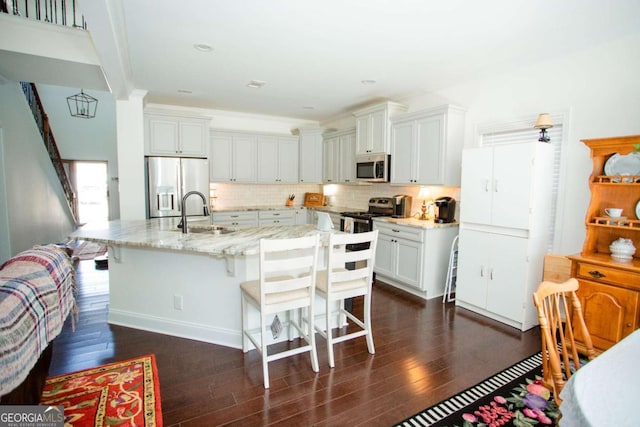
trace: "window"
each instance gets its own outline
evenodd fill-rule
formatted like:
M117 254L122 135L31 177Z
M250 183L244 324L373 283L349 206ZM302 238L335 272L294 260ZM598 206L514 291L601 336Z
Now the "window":
M552 196L550 213L551 221L548 252L553 253L560 243L555 231L558 226L563 206L559 197L564 165L562 153L566 138L565 131L568 114L561 113L551 115L554 126L546 131L551 143L554 148ZM515 121L483 125L478 127L478 132L481 146L537 141L541 132L533 127L537 118L537 113L535 116Z

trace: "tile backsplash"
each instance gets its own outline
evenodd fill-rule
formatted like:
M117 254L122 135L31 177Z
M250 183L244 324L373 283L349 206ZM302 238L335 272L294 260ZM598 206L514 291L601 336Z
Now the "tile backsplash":
M262 184L230 184L210 183L210 200L213 208L226 208L256 206L284 206L289 194L295 194L294 206L302 206L306 192L324 192L327 205L358 210L367 210L369 198L376 196L389 197L399 194L406 194L412 196L412 215L419 214L422 201L418 196L421 186L394 186L387 184L342 185L338 184L321 185L309 184L280 184L276 185ZM459 201L460 187L428 186L433 199L445 196L450 196ZM456 210L460 209L457 203Z

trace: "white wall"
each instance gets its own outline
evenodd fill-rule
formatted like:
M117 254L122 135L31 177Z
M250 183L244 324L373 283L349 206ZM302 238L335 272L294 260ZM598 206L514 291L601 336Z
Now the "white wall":
M0 253L5 258L7 254L14 255L37 244L55 243L65 241L74 227L61 186L44 146L43 142L19 84L14 82L0 83L0 126L2 130L3 162L0 183L4 180L4 193L0 190L0 220L0 238L3 245L8 244L9 249Z
M97 99L98 102L95 119L74 118L70 115L66 97L80 93L81 89L57 86L38 84L37 88L42 100L46 112L49 117L51 126L63 159L72 160L95 161L107 161L109 200L109 219L119 219L119 213L118 168L117 163L115 101L112 95L107 92L92 90L85 90L85 93Z
M560 253L575 253L581 250L585 235L584 219L590 196L588 185L588 179L592 168L588 150L580 139L640 134L640 80L637 75L640 68L640 37L636 36L619 40L567 56L543 62L533 66L516 68L490 78L479 79L410 101L410 111L447 103L453 103L467 107L465 144L469 146L477 144L476 126L488 122L505 121L525 115L535 115L542 112L570 111L570 121L568 125L568 138L564 158L566 162L566 172L561 182L559 206L561 218L557 233L555 250Z

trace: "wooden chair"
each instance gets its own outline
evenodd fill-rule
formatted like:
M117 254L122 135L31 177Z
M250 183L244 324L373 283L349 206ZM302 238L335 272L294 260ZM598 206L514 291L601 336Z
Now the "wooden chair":
M249 340L261 354L265 389L269 387L268 362L309 351L313 372L319 372L314 328L312 324L308 323L305 331L301 326L300 322L290 316L290 311L298 310L297 319L302 319L302 309L307 310L307 315L313 318L319 240L317 233L312 236L288 239L260 239L259 265L260 269L258 280L241 283L243 346L243 352L249 351ZM305 345L268 355L268 341L265 335L267 329L270 325L267 321L268 317L281 312L287 313L284 327L288 328L289 341L292 341L292 327L296 329L300 337L306 341ZM260 330L248 330L248 304L260 311ZM259 340L254 337L259 334Z
M375 354L371 322L371 301L374 261L378 235L378 229L370 232L350 234L331 234L329 240L327 270L317 272L317 294L325 300L325 324L321 327L316 325L316 329L327 341L328 360L330 367L335 367L333 344L360 337L365 335L369 353ZM364 296L363 320L344 309L344 299ZM339 325L345 324L347 318L357 325L360 329L344 335L334 336L331 327L331 320L336 318L337 313ZM331 310L336 307L336 301L340 303L337 312ZM350 249L346 250L348 244Z
M572 371L580 368L581 364L575 339L577 335L584 348L583 352L590 361L596 356L591 339L584 320L580 302L576 294L579 284L575 278L571 278L561 283L543 281L533 295L534 303L537 309L541 331L542 347L543 383L553 391L555 401L558 405L562 402L559 396L565 383L572 376Z

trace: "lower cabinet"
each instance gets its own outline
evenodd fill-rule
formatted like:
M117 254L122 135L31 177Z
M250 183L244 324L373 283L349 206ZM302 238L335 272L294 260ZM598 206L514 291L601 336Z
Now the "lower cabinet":
M296 219L295 212L289 209L287 210L262 210L258 212L258 226L261 227L271 226L286 225L296 225Z
M530 240L525 237L468 229L463 229L460 234L458 254L459 258L457 274L456 293L456 305L463 307L503 322L525 331L537 324L537 312L533 304L532 295L540 282L542 272L533 271L533 264L527 254Z
M458 227L450 225L428 228L391 223L374 219L374 229L378 229L379 233L374 270L378 280L404 290L414 295L427 299L438 297L444 293L451 244L458 232Z
M572 262L572 277L577 277L579 284L578 295L583 312L583 316L596 351L601 352L609 348L640 327L640 274L622 268L606 254L599 262L579 256L571 256Z
M212 214L212 223L216 225L246 227L258 227L258 211L224 211L222 212L216 212Z

